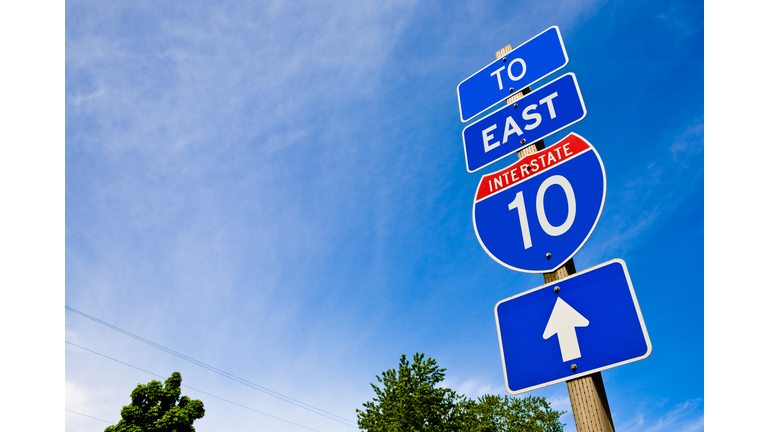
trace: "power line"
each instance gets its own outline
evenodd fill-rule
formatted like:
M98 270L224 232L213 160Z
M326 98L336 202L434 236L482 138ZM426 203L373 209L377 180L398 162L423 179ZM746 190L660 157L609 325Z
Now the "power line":
M121 333L161 350L230 379L284 401L314 413L338 422L347 426L356 428L355 422L284 395L221 370L195 359L175 351L137 335L68 306L65 306L66 309Z
M182 384L185 388L199 392L218 399L252 411L272 418L290 424L315 432L321 432L314 429L277 417L237 403L232 401L195 388L185 384ZM68 344L100 356L152 375L163 379L165 377L116 359L89 349L68 341L64 341Z
M70 410L65 408L65 411L69 412L83 416L88 417L92 419L98 420L107 423L112 424L112 425L116 423L94 417L84 414L74 411Z
M294 405L343 424L350 427L356 427L352 421L310 405L284 395L221 370L161 345L134 334L116 326L84 313L68 306L65 306L67 310L74 312L105 326L173 355L247 386L263 392L269 395Z
M141 371L146 373L160 378L165 379L166 377L154 373L127 363L121 361L116 359L97 352L81 346L68 341L64 342L68 344L90 352L97 355L101 356L114 361Z

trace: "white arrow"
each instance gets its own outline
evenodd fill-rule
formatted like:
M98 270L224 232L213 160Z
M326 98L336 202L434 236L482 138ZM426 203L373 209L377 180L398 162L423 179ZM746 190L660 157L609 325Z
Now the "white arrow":
M589 324L588 320L559 297L558 297L544 332L543 338L548 339L555 334L557 334L563 362L581 357L578 341L574 327L585 327Z

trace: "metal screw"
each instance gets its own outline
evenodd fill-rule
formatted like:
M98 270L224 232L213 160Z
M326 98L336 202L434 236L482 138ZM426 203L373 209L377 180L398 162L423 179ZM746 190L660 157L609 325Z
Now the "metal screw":
M559 286L555 286L554 288L554 292L557 293L559 293L560 289L560 287Z
M551 257L551 253L547 253L546 256L547 259L550 259ZM524 139L523 142L525 141Z
M518 106L518 104L514 104L513 107L513 108L517 108Z
M507 59L505 56L503 59L503 62L506 62L507 60Z
M572 364L571 367L571 369L574 373L577 369L577 365L576 364Z
M524 139L522 139L521 142L521 144L525 144L526 140Z
M513 93L514 92L514 88L510 88L510 93Z

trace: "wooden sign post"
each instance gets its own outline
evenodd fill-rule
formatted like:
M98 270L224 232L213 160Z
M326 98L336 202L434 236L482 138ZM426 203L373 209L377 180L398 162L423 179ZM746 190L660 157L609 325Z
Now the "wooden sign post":
M592 374L571 380L566 382L577 432L614 432L614 427L601 373L597 372ZM553 282L564 278L569 275L576 273L574 262L571 258L562 266L553 272L544 274L545 283ZM517 152L519 159L544 149L545 147L543 140L539 140ZM531 91L529 86L506 99L507 106ZM495 53L497 59L513 51L511 43Z

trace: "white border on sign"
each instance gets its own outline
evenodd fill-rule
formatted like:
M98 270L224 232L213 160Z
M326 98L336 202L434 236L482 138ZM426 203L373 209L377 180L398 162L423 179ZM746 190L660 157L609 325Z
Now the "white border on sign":
M586 154L591 150L595 153L601 168L604 187L599 211L595 221L582 243L577 247L573 253L550 269L533 271L533 270L522 269L506 264L493 255L485 246L478 232L475 215L476 204L484 199L503 191L498 191L478 201L475 201L484 177L480 179L473 200L472 217L473 225L477 239L487 254L498 263L509 269L524 273L547 273L552 272L564 264L576 254L583 246L592 234L601 217L604 206L607 190L607 180L603 162L599 154L593 145L587 140L574 132L570 132L568 136L557 142L551 145L554 146L574 136L584 141L590 148L562 163L566 163ZM520 181L517 186L547 171L553 167L549 167ZM496 172L505 171L508 167Z
M550 30L553 28L556 30L560 43L561 48L565 58L565 62L560 66L550 72L530 83L529 86L554 73L566 66L569 61L569 58L565 48L561 33L558 26L551 26L545 30L513 49L508 55L512 54L515 50L520 48L529 42ZM460 117L461 121L465 123L476 117L489 108L498 103L508 98L513 95L507 95L500 99L494 102L490 105L476 114L466 119L464 119L461 107L460 93L459 88L462 84L479 73L482 72L492 65L500 60L500 58L493 61L470 76L457 85L457 93L459 105Z
M494 312L495 316L504 377L505 387L510 394L517 395L554 384L567 381L615 367L641 360L646 358L652 353L652 345L647 330L625 262L621 259L617 258L587 269L564 278L499 301L494 308ZM501 336L497 309L500 304L524 295L561 283L565 280L591 272L614 263L620 263L624 272L640 325L642 329L645 341L648 349L646 353L640 356L598 368L586 370L579 373L515 391L509 388L504 352Z
M542 140L584 119L587 115L587 111L579 85L574 73L570 72L550 82L515 101L515 103L520 102L529 97L540 92L548 86L568 76L572 77L583 111L583 115L579 118L541 137L536 141ZM465 157L465 164L468 172L473 173L511 155L523 148L535 143L535 141L527 144L522 144L506 154L483 165L473 170L470 170L468 162L465 134L466 129L471 127L488 117L508 108L513 105L506 105L477 120L463 129L462 135Z

